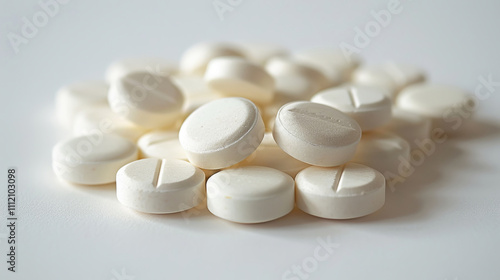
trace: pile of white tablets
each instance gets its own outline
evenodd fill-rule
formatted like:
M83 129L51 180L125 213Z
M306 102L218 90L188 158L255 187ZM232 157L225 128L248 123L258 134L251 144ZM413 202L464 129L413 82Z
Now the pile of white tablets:
M427 84L423 70L408 65L392 63L364 66L358 57L345 57L340 50L324 49L291 53L282 47L266 44L243 45L219 43L201 43L187 49L178 64L155 58L122 60L110 65L103 80L83 82L63 87L57 94L56 110L61 123L72 131L73 137L56 144L53 150L53 168L58 177L71 183L87 185L99 185L116 182L117 201L139 212L159 214L185 211L206 202L209 211L220 218L239 223L256 223L270 221L286 215L296 206L308 214L329 219L349 219L371 214L384 206L386 182L391 176L397 176L402 163L411 159L412 152L437 135L446 135L458 129L475 108L474 99L461 89L450 86Z

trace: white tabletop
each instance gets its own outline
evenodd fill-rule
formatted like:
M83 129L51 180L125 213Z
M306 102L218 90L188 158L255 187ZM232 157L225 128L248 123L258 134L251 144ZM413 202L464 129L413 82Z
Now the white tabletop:
M402 1L397 5L388 0L376 1L250 1L240 0L198 1L100 1L98 5L87 1L69 0L67 4L52 4L44 9L34 0L24 1L1 1L0 17L1 43L0 71L2 112L1 165L4 176L0 196L0 279L266 279L499 279L498 253L500 249L500 120L498 111L500 103L500 40L498 36L500 1ZM103 77L106 66L116 59L131 56L161 56L176 61L184 49L198 41L272 42L297 50L320 46L338 47L342 42L356 47L356 26L363 30L388 5L397 11L366 44L357 46L366 63L372 64L390 60L418 65L426 70L431 82L456 85L473 92L481 83L481 77L499 82L491 87L492 94L478 101L478 112L459 134L436 146L435 150L406 182L387 192L386 206L371 216L347 221L326 220L307 215L296 209L284 218L268 223L253 225L234 224L215 217L205 209L170 215L143 215L126 209L116 201L114 186L98 187L78 187L66 185L57 180L51 169L51 147L68 133L57 127L54 114L54 94L60 86L76 81ZM8 272L7 189L7 169L11 167L17 167L16 273Z

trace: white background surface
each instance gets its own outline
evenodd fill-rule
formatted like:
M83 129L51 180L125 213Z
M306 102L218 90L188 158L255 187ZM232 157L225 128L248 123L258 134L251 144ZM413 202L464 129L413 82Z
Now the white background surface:
M372 18L369 12L386 8L388 1L258 1L244 1L220 20L210 1L98 1L71 0L15 53L7 36L10 32L20 34L24 16L31 19L41 9L37 1L2 1L0 8L1 49L0 74L2 103L1 166L4 177L0 190L0 279L280 279L289 268L311 260L320 238L333 240L339 246L308 275L308 279L500 279L499 253L500 249L500 147L499 88L487 99L480 102L476 118L464 128L464 132L442 144L408 180L393 192L388 191L386 206L374 215L347 221L331 221L312 217L295 210L286 217L269 223L254 225L233 224L217 218L204 209L185 219L182 214L155 216L139 214L126 209L117 202L113 186L99 188L66 186L57 180L51 170L51 148L65 133L57 127L54 117L54 94L60 86L75 81L102 77L106 66L115 59L134 55L161 56L176 60L185 48L201 40L247 41L275 42L294 49L322 46L338 46L341 41L353 44L355 26L363 28ZM401 1L403 9L361 52L367 63L381 62L389 59L416 64L428 70L430 81L458 85L473 92L480 76L492 75L493 80L500 81L500 40L498 36L500 1ZM18 167L18 273L8 272L6 261L6 180L7 167Z

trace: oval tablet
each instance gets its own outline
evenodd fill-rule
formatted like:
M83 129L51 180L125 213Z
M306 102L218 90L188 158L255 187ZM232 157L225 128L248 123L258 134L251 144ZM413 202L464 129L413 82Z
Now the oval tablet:
M194 207L203 201L204 197L205 176L203 172L189 163L181 160L169 159L142 159L123 166L116 175L116 188L118 200L124 205L137 211L147 213L158 214L173 213L183 211Z
M387 63L380 65L363 66L355 70L352 75L352 82L355 84L376 87L386 89L389 98L394 99L397 93L404 88L412 84L419 83L425 81L425 73L420 69L411 65L399 64L392 62L387 62Z
M117 135L109 134L99 136L82 136L76 137L57 143L53 149L52 154L52 162L54 171L58 177L73 183L90 185L103 184L114 182L116 177L116 172L124 165L138 158L138 150L135 144L128 140Z
M178 132L174 131L154 131L144 135L139 139L137 143L141 153L141 157L146 158L174 159L188 160L186 154L184 150L180 144L178 136Z
M223 170L213 175L207 182L207 206L209 211L213 214L221 218L231 221L241 223L258 223L270 221L281 217L289 213L294 208L294 181L290 176L282 172L268 167L249 166L240 168Z
M326 168L320 167L309 167L298 173L295 179L296 183L296 202L299 209L311 215L329 219L348 219L360 217L373 213L382 207L385 202L385 178L377 171L369 167L360 164L352 163L348 163L342 166Z
M121 78L111 85L108 98L111 109L115 113L138 125L148 128L157 128L172 126L181 116L184 99L183 95L179 89L175 86L168 77L156 75L145 72L133 72Z
M343 164L351 159L355 152L358 143L361 137L361 129L355 120L343 113L329 106L312 102L302 101L285 104L278 112L273 129L273 136L277 144L288 154L297 159L312 165L323 166L334 166Z
M311 50L307 50L294 53L293 58L300 62L316 68L322 72L330 81L330 86L334 86L349 79L352 71L361 64L361 59L358 55L354 54L347 56L339 49L313 49Z
M461 127L463 121L471 117L476 108L476 104L471 95L459 88L451 86L431 84L417 84L406 88L401 92L396 101L396 105L400 108L427 117L432 118L433 126L440 128L448 132L454 131Z
M391 114L392 102L386 95L382 89L360 86L346 86L344 87L333 88L321 91L311 98L311 101L314 102L330 106L345 113L357 121L363 131L367 131L372 130L385 124L391 119Z
M106 76L106 81L110 84L123 77L131 73L136 72L146 72L157 75L166 76L173 74L177 71L177 66L173 63L162 58L144 57L146 58L130 58L124 59L114 62L107 68L105 76Z
M180 69L182 73L189 75L194 75L203 76L205 72L207 66L210 61L215 58L224 56L225 57L229 56L234 57L243 57L244 55L242 51L235 46L225 43L221 43L203 42L195 45L186 50L183 54L180 61Z
M182 125L179 134L179 140L187 155L190 162L199 167L207 169L218 169L228 167L241 161L257 149L263 138L265 129L263 121L256 106L250 101L243 98L234 97L232 98L224 98L207 103L196 110L188 117Z
M73 124L73 134L77 136L82 135L87 135L113 133L122 136L134 142L142 135L147 132L147 129L136 125L119 116L111 111L109 107L105 107L101 106L101 107L90 108L82 111L76 117Z
M226 96L234 96L243 97L259 104L268 104L273 100L274 94L274 80L262 67L237 57L221 57L210 60L204 78L205 82L213 89Z
M65 86L58 90L56 97L56 111L58 119L65 127L70 128L76 115L86 109L101 106L107 106L108 86L105 81L86 81L72 84Z

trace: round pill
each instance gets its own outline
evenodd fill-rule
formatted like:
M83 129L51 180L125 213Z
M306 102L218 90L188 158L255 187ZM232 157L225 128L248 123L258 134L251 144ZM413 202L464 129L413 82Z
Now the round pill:
M326 168L313 166L305 169L298 173L295 179L296 183L296 203L299 209L311 215L329 219L348 219L360 217L373 213L382 207L385 202L385 178L377 171L369 167L360 164L352 163L348 163L342 166Z
M233 222L244 223L258 223L270 221L281 217L289 213L294 208L294 181L290 176L282 172L268 167L252 166L223 170L212 176L207 182L207 206L209 211L213 214L219 217Z
M203 76L205 72L207 66L210 61L215 58L225 56L240 57L244 56L243 52L237 47L230 44L224 43L220 43L204 42L195 45L186 50L183 54L180 61L180 69L182 73L189 75L194 75Z
M106 80L110 84L118 80L131 73L136 72L148 72L156 75L167 76L173 74L177 72L177 66L173 63L162 58L145 57L143 58L129 58L120 60L112 63L107 69L105 74Z
M179 136L179 140L190 162L199 167L207 169L218 169L228 167L241 161L257 149L263 138L265 128L257 106L247 99L236 97L219 99L206 104L197 109L185 120L180 129Z
M358 68L352 73L352 82L355 84L382 88L387 90L388 97L394 99L397 93L405 87L417 83L425 81L425 74L423 70L411 65L399 64L392 62L388 62L381 65L371 65Z
M70 128L77 114L85 109L97 106L107 106L108 86L104 81L86 81L72 84L63 87L56 93L56 109L57 117L61 124L68 128Z
M286 104L278 111L273 129L273 136L278 145L287 153L293 157L306 163L319 166L334 166L343 164L351 159L355 152L358 143L361 137L361 129L355 120L343 113L329 106L321 104L305 101L299 101Z
M330 106L345 113L357 121L363 131L368 131L379 127L387 123L391 118L391 111L392 103L390 99L385 95L383 90L374 87L352 86L333 88L321 91L311 98L311 101L314 102Z
M407 162L410 157L410 147L407 141L392 133L377 131L367 133L363 133L362 137L356 151L355 155L350 161L365 165L378 171L387 177L394 174L398 174L398 170L402 162Z
M183 115L186 116L202 105L209 102L222 97L221 95L206 85L206 84L202 77L196 76L185 76L178 75L174 76L170 76L175 85L176 84L183 94L185 99L183 107Z
M168 77L156 75L146 72L133 72L116 81L111 85L108 98L111 109L115 113L138 125L148 128L158 128L171 126L179 119L181 115L184 98L181 92L171 81Z
M404 139L409 143L411 148L416 147L415 141L420 139L427 139L430 137L431 127L431 120L428 118L421 115L417 114L396 107L393 108L392 117L391 121L378 130L391 132L396 134Z
M172 159L176 159L187 160L186 154L184 150L180 144L177 131L153 131L142 136L137 142L140 152L142 158L149 158Z
M274 80L262 67L240 58L232 57L221 57L211 60L207 67L204 79L211 88L226 96L237 96L246 98L258 104L268 104L273 100L274 94Z
M354 54L347 56L339 49L313 49L309 50L306 50L294 53L293 58L300 62L301 62L316 68L322 72L330 81L330 86L334 86L339 84L344 81L348 80L353 70L361 64L361 58Z
M62 141L56 144L52 152L52 163L55 174L60 178L73 183L89 185L105 184L110 183L115 181L116 172L124 165L137 159L138 155L138 150L135 144L128 140L120 136L112 134L107 134L103 135L91 135L75 137L68 140Z
M247 58L254 63L261 65L265 65L268 60L275 57L284 57L288 55L288 51L284 47L267 43L247 43L240 46L246 58Z
M142 135L147 132L147 129L136 125L119 116L111 111L109 107L100 106L100 107L91 108L81 111L76 117L73 124L73 134L77 136L86 135L113 133L126 138L134 142Z
M405 88L399 95L396 101L396 105L400 108L432 119L434 127L442 129L446 132L451 132L460 128L464 121L471 117L476 108L476 104L473 98L468 93L461 89L451 86L431 84L417 84Z
M200 169L193 166L189 163L185 161L173 159L154 159L152 158L135 161L124 166L116 173L116 191L119 202L128 207L140 212L155 214L162 214L180 212L194 207L201 203L204 199L205 175Z

